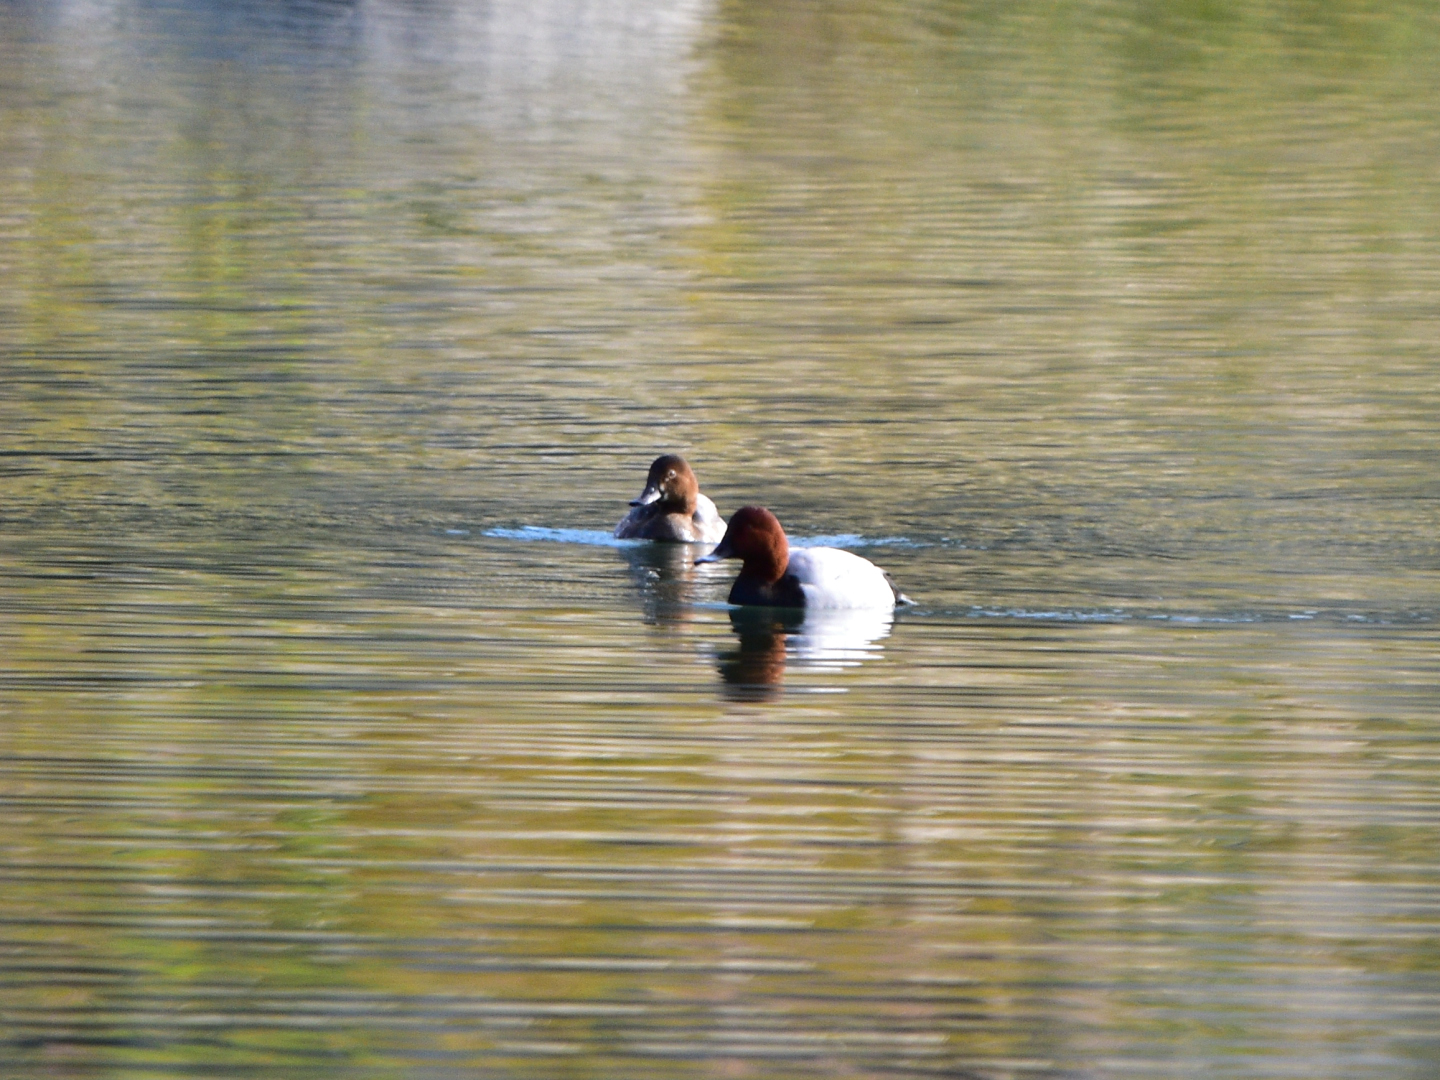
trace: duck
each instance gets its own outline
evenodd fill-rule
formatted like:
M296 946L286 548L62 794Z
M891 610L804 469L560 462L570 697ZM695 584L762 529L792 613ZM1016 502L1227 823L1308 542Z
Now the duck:
M650 467L645 486L640 496L630 502L631 510L616 526L613 534L616 539L640 539L688 543L716 543L725 535L726 525L712 500L700 493L698 480L685 458L676 454L665 454L656 458Z
M783 528L774 514L763 507L747 506L735 511L719 544L711 552L695 560L697 565L729 558L742 558L742 568L727 597L732 605L814 609L893 609L896 605L913 603L894 586L886 571L854 553L831 547L817 547L791 551Z

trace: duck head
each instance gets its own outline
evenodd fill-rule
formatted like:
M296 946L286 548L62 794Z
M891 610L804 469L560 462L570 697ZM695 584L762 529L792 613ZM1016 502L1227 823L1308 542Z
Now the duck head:
M742 562L742 577L767 585L777 582L784 575L789 562L787 538L778 520L773 513L761 507L747 506L736 511L729 521L725 535L717 546L708 554L696 560L697 564L717 561L727 558L740 558Z
M645 486L640 496L629 503L636 507L658 504L661 509L669 513L691 514L695 512L699 486L698 481L685 459L679 455L667 454L657 458L651 465Z

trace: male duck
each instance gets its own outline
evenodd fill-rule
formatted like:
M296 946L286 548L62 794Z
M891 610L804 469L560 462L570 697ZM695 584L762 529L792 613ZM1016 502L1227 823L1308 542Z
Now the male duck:
M615 526L614 537L621 539L637 539L697 543L714 543L724 536L726 527L713 502L699 491L698 481L687 462L680 455L666 454L652 462L642 494L630 503L632 510Z
M712 552L696 560L697 565L735 556L743 560L741 572L728 595L730 604L815 609L870 608L892 609L897 603L909 603L883 570L858 555L835 548L819 547L790 551L785 534L777 518L765 508L750 506L739 509L731 518L723 539Z

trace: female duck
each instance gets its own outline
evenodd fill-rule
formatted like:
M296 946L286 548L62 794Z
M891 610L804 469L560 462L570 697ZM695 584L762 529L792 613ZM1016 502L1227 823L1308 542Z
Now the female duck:
M730 604L816 609L862 608L893 608L897 602L909 603L882 569L855 554L835 548L821 547L790 551L782 526L770 511L754 506L741 508L731 518L723 539L711 553L695 561L699 564L737 556L743 560L742 569L729 594Z
M614 537L621 539L644 539L665 541L715 543L725 534L725 524L712 501L699 492L698 481L687 462L680 455L668 454L657 458L651 465L645 486L640 496L629 504L633 509L615 526Z

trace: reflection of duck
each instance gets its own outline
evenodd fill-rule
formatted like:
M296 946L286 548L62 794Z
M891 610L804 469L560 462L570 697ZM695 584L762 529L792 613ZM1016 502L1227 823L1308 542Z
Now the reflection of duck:
M696 560L697 564L736 556L743 560L742 569L729 594L730 604L815 609L893 608L897 602L908 602L883 570L857 555L835 548L819 547L790 552L783 528L771 512L761 507L742 507L732 517L722 540L712 552Z
M657 458L651 465L642 494L630 503L632 510L615 526L614 537L621 539L643 539L691 543L700 542L715 543L725 534L725 525L712 501L700 493L698 481L687 462L680 455L668 454Z
M891 609L814 609L807 611L798 631L788 638L787 649L792 666L803 669L832 671L854 666L878 654L882 648L877 642L889 635L894 617Z
M617 545L617 551L627 560L636 585L640 592L647 623L674 623L689 622L693 617L693 584L700 575L693 564L694 548L671 543Z
M784 676L787 652L785 636L804 620L804 612L797 609L735 608L729 612L732 626L738 638L738 647L721 653L718 659L719 672L726 689L726 695L736 700L767 700L778 696Z
M811 609L763 607L735 607L729 613L739 646L721 654L717 665L728 696L738 700L767 700L778 696L787 667L803 671L831 672L856 665L882 651L877 642L889 634L894 612L884 609Z

